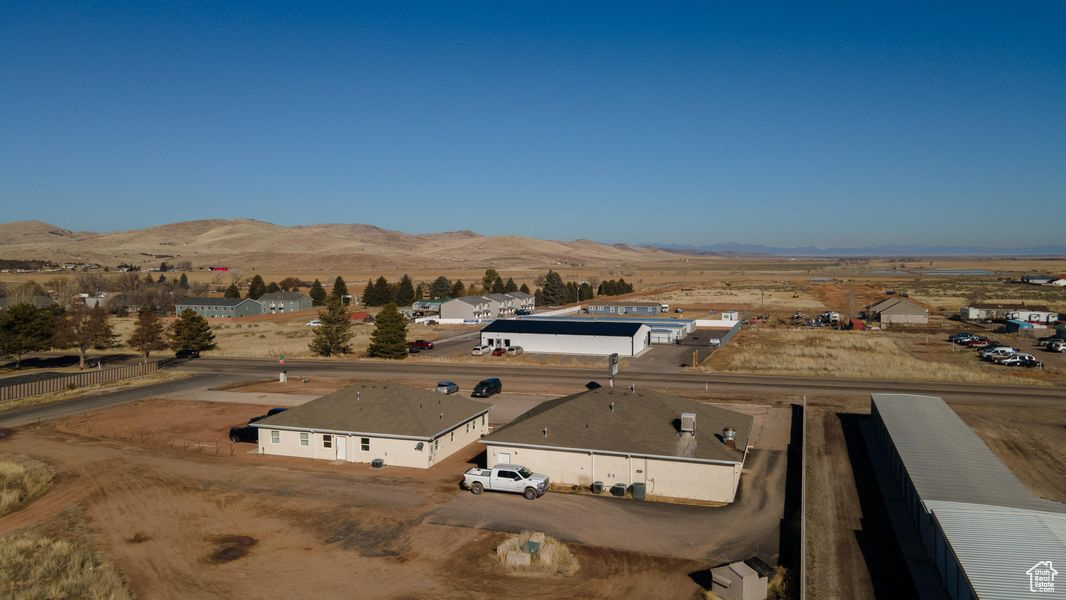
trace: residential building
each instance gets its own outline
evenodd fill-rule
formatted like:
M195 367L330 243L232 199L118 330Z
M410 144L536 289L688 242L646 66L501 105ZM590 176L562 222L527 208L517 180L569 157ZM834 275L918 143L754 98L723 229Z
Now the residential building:
M928 324L928 310L916 303L906 298L895 296L885 299L867 308L868 317L877 319L883 324Z
M593 355L605 356L614 353L627 357L635 356L646 350L650 342L651 327L640 323L593 321L580 319L567 321L561 320L495 320L481 331L481 344L497 347L520 346L527 352Z
M313 307L313 302L309 295L303 293L298 291L291 291L287 292L281 291L280 292L268 293L261 296L257 300L261 307L262 314L288 313L309 310Z
M1017 303L976 303L960 310L960 316L966 320L983 320L1002 321L1010 319L1046 323L1052 323L1058 320L1059 316L1057 312L1044 305L1027 305L1023 302Z
M428 468L475 441L488 432L487 414L492 406L457 395L445 395L430 391L391 385L356 385L338 391L253 423L259 430L259 452L263 454L366 463L380 458L386 465L419 468Z
M1051 284L1059 278L1049 275L1027 275L1020 278L1022 282L1037 285L1047 285Z
M535 311L535 299L533 295L522 291L516 291L514 292L508 292L507 295L514 299L516 311L525 314L533 314Z
M509 317L515 315L517 308L517 300L509 294L500 293L498 294L488 294L486 297L492 301L492 309L494 317Z
M606 490L619 483L629 489L636 483L644 486L649 499L668 498L728 503L734 500L743 467L753 423L753 416L692 400L679 398L649 390L628 391L600 388L544 402L484 438L488 464L520 464L549 477L553 484L588 488L598 481Z
M493 303L491 299L481 296L465 296L443 302L440 306L440 317L444 319L483 320L494 318L492 307Z
M650 316L657 315L662 311L660 303L642 302L609 302L593 301L588 304L587 312L591 314L600 314L635 315Z
M175 304L175 314L180 315L185 309L190 309L205 318L234 318L261 314L261 305L255 300L247 298L239 299L201 297L199 298L187 298Z

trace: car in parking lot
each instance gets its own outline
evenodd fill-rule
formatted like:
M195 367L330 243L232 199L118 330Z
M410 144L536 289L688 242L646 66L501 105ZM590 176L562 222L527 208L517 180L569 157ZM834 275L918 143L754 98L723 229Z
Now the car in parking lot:
M1032 368L1033 367L1042 367L1044 366L1042 362L1037 360L1031 354L1017 354L997 361L1000 365L1013 367L1016 366Z
M961 332L949 336L948 340L955 343L959 343L975 336L973 333L965 332Z
M508 348L500 346L502 347L497 347L492 350L491 355L495 357L496 356L505 356Z
M475 356L482 356L491 353L493 349L492 346L484 345L479 345L472 348L471 354Z
M318 327L322 326L321 320L317 319L313 319L306 324L306 326L311 327Z
M242 426L240 427L234 427L229 429L229 438L232 443L258 443L258 428L251 426Z
M459 386L455 382L449 381L442 381L437 384L436 389L437 393L448 394L457 393L459 390Z
M477 397L486 398L502 392L502 383L500 379L494 377L482 380L475 386L472 392L472 397Z
M414 347L420 350L430 350L434 349L434 344L430 341L419 339L408 343L408 347Z
M994 362L997 358L1005 358L1016 354L1020 351L1012 347L1002 346L998 346L994 348L991 348L981 351L980 356L982 359L989 360Z
M175 354L175 358L198 358L200 355L199 351L197 350L185 348L178 350Z
M520 346L511 346L506 348L506 354L509 356L518 356L524 353L524 349Z
M276 407L268 410L266 414L256 416L252 418L248 421L249 425L267 417L272 416L278 414L287 410L287 408Z

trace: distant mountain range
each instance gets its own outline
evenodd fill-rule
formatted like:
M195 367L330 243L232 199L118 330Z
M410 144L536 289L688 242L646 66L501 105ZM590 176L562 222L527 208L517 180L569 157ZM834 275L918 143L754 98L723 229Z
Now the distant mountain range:
M1066 256L1066 245L1054 245L1019 247L908 245L884 245L861 247L838 247L820 248L812 246L784 247L726 242L706 245L664 244L651 244L651 246L671 251L702 254L743 256L758 255L798 257L855 257L970 256Z

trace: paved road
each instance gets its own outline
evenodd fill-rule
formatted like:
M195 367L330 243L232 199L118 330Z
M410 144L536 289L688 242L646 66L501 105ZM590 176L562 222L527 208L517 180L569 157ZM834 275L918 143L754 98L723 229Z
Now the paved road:
M122 389L117 391L104 391L44 405L26 407L0 412L0 428L12 428L67 416L88 411L111 407L126 403L202 387L212 387L227 384L242 378L217 374L202 374L193 377L146 386Z
M726 391L776 394L843 395L853 396L881 392L892 392L937 395L946 399L1008 401L1014 404L1058 405L1066 401L1066 389L1056 386L1047 387L880 380L703 373L663 373L625 369L616 380L616 385L624 387L630 384L691 390L707 388L717 392ZM474 364L448 364L409 362L394 363L316 360L292 360L285 363L290 377L309 375L357 376L361 375L416 376L426 378L446 378L454 376L482 377L486 374L487 366ZM492 374L513 381L532 384L556 382L560 384L579 385L591 380L603 381L605 373L601 370L495 364L491 366ZM200 373L230 374L274 378L278 369L277 362L266 359L202 358L182 364L182 369Z

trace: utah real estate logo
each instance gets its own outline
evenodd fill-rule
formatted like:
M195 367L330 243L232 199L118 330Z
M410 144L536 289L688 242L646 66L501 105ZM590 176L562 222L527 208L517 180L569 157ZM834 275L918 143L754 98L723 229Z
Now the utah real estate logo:
M1025 572L1029 577L1030 591L1040 593L1051 593L1055 592L1054 581L1057 571L1052 567L1052 562L1050 560L1039 562Z

